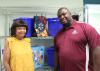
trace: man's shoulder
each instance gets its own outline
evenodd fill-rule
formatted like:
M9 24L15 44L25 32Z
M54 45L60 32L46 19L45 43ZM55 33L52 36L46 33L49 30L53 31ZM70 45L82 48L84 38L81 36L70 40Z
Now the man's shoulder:
M94 28L89 24L81 21L77 21L77 25L80 25L86 28Z
M83 25L87 25L87 23L80 21L76 21L76 23L80 25L80 24Z
M73 23L75 28L77 26L84 27L88 25L88 24L82 21L75 21L75 19Z
M83 29L87 31L94 30L95 30L95 28L89 24L84 22L77 21L77 25L78 25Z

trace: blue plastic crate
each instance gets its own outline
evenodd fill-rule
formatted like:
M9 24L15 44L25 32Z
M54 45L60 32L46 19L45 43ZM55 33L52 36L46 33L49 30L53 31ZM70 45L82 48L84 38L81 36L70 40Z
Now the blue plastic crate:
M48 66L53 67L54 67L54 55L55 51L54 47L51 47L46 49L47 54Z
M57 33L62 29L62 25L59 21L58 18L49 18L47 19L48 25L48 32L49 36L54 36L52 37L56 36Z

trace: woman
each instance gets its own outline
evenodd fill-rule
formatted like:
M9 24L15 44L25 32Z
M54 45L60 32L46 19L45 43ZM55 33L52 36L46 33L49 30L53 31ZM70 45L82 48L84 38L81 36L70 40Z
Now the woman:
M8 71L34 71L34 68L33 57L31 48L30 39L25 37L28 30L28 27L22 20L18 20L14 22L11 27L11 37L9 37L6 39L4 51L4 62L5 70Z

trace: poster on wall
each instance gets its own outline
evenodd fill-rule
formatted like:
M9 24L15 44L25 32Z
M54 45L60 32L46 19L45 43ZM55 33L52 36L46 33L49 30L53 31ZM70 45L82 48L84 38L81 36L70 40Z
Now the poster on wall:
M85 22L89 24L94 27L99 34L100 34L100 5L95 4L97 5L93 4L89 4L85 5Z

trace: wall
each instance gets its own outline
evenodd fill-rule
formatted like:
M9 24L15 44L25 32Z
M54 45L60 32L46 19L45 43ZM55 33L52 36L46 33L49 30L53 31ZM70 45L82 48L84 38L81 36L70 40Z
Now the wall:
M20 7L24 6L25 8L25 6L30 7L36 6L41 7L54 7L67 6L71 8L77 8L81 7L79 8L83 7L83 0L0 0L0 6L5 7L3 6L8 7L14 7L14 6L18 7L22 6ZM76 3L75 4L75 2L76 2Z

